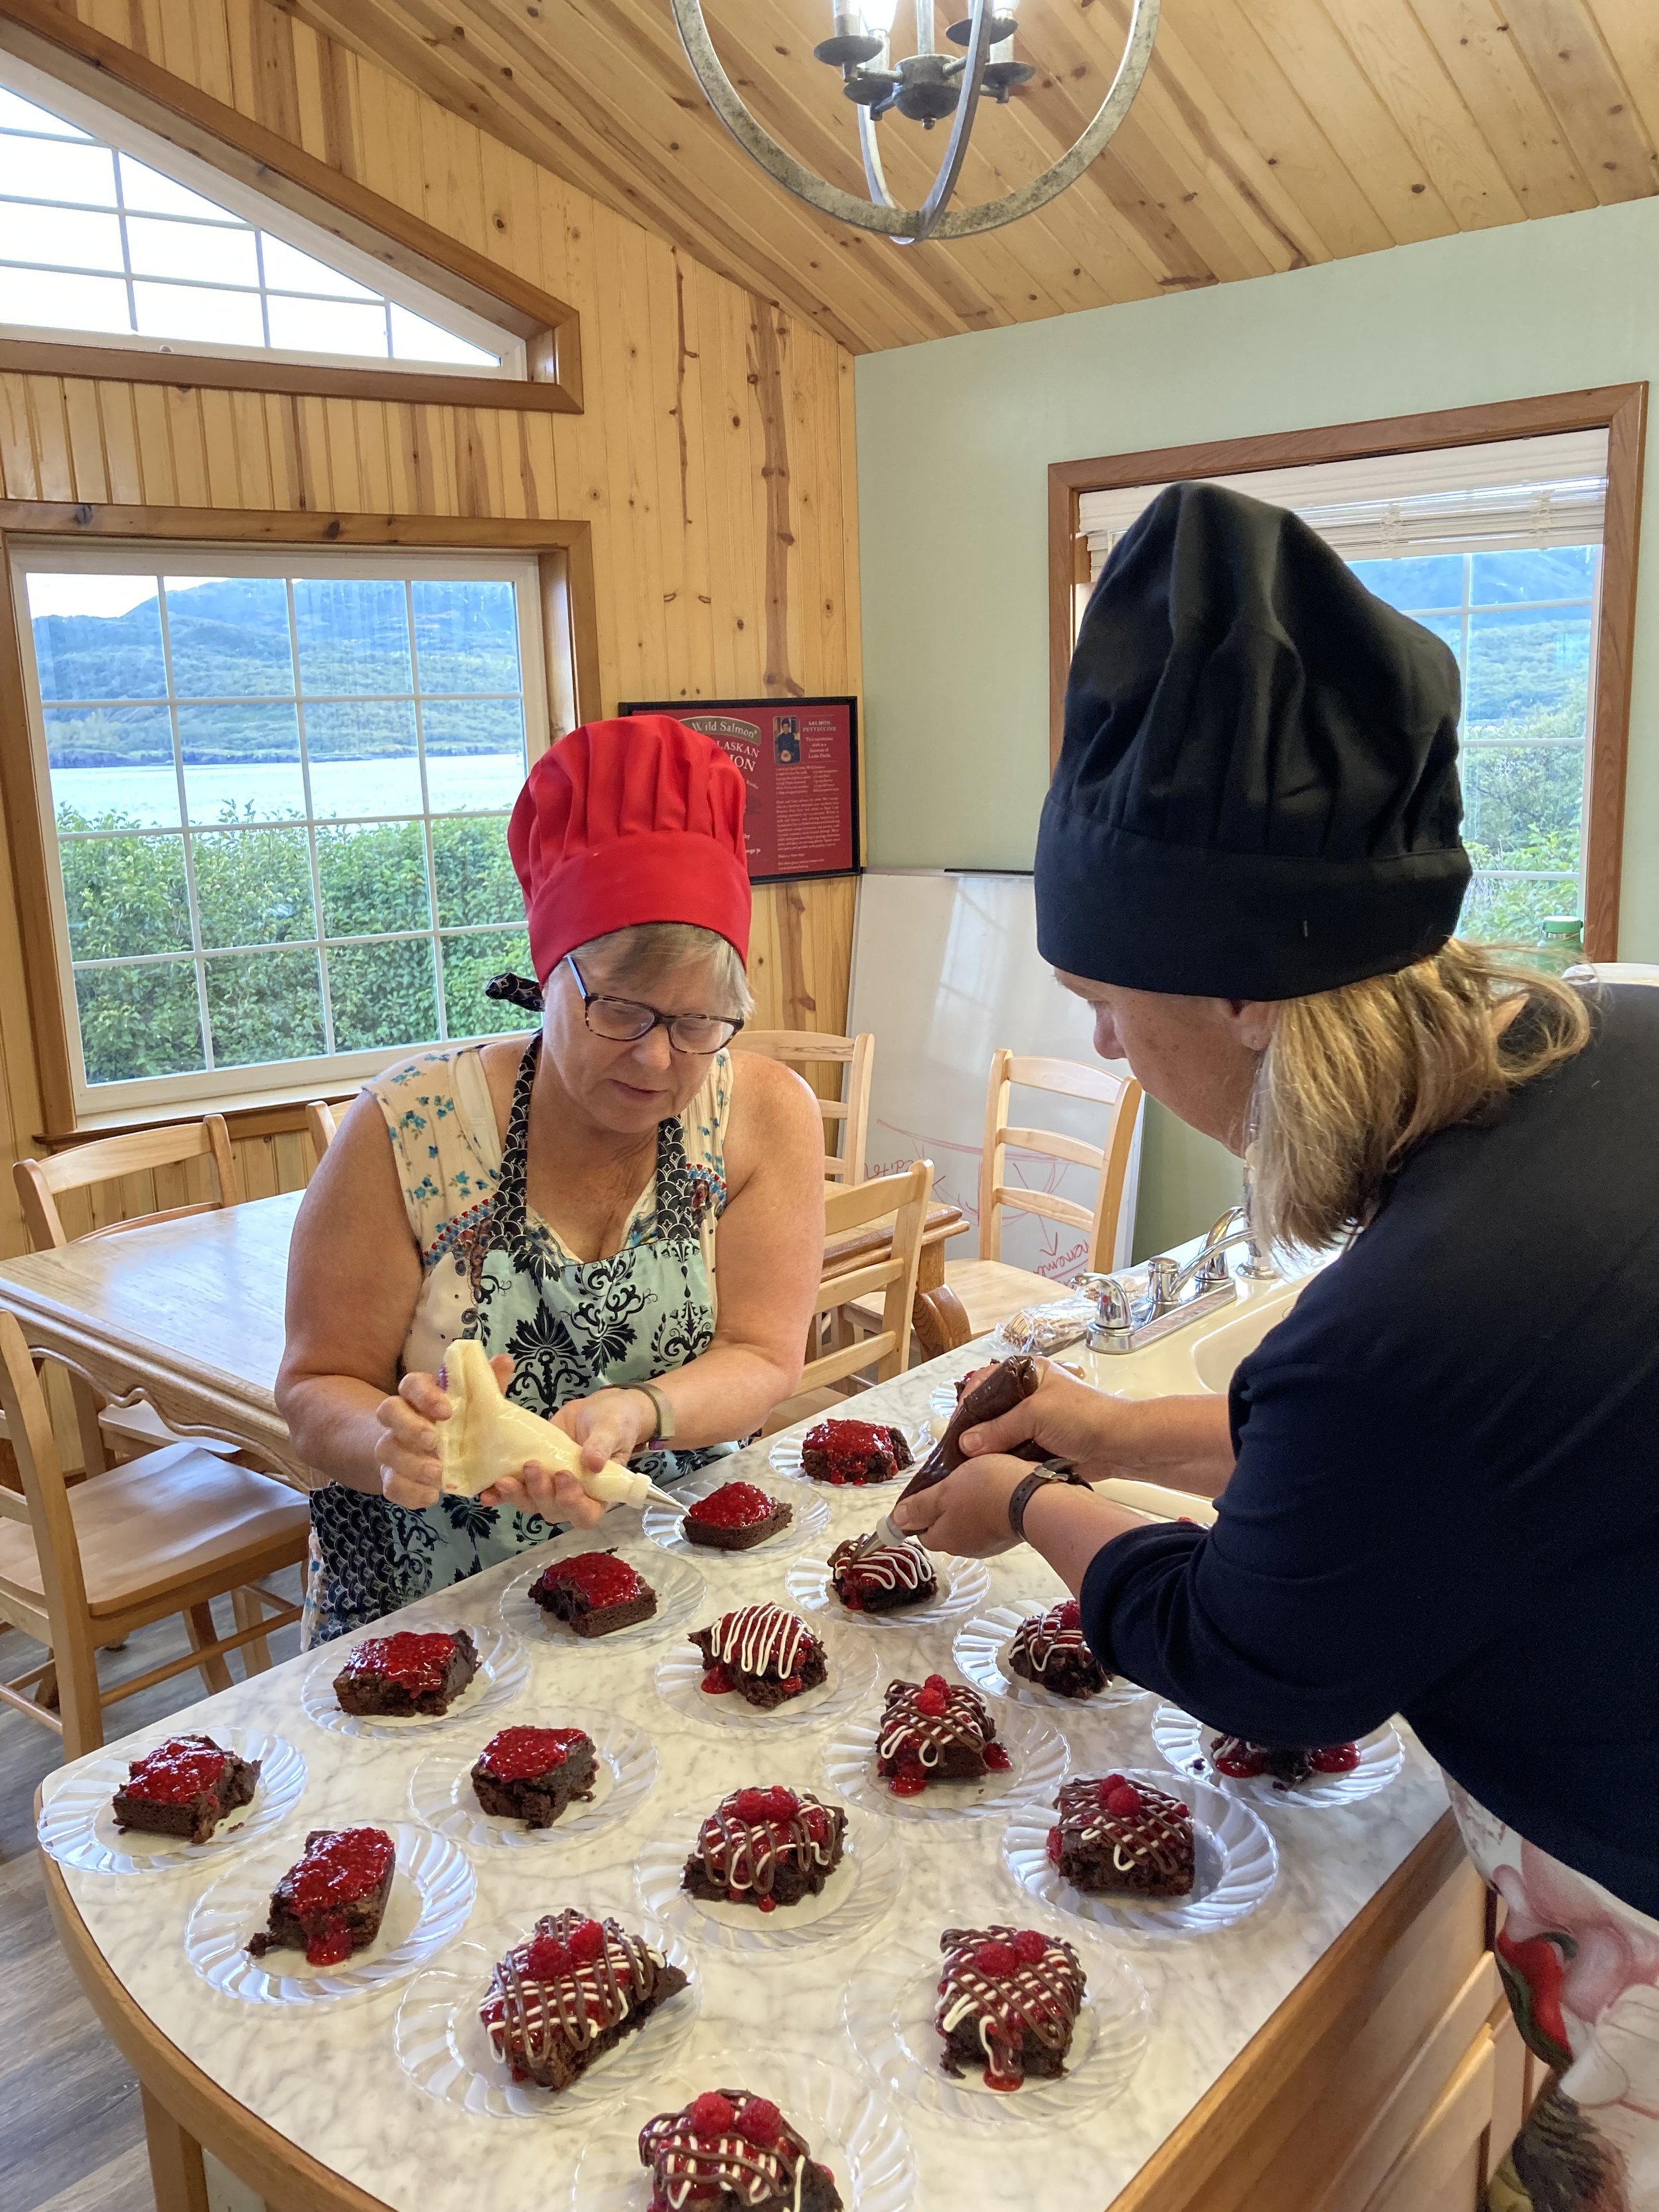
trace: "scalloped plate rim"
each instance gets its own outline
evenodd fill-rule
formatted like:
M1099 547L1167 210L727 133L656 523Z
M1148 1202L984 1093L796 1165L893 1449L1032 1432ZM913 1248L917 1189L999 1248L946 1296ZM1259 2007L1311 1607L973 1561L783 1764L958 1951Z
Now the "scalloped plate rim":
M262 1762L260 1783L243 1819L228 1829L222 1826L201 1846L177 1838L156 1838L156 1851L133 1851L100 1840L96 1832L97 1817L107 1806L132 1759L132 1751L116 1748L94 1756L85 1766L58 1770L63 1779L43 1804L35 1826L39 1846L60 1863L80 1871L122 1877L132 1875L170 1875L209 1866L276 1832L302 1798L309 1779L309 1766L299 1747L277 1731L219 1723L214 1741L227 1738L222 1747ZM263 1767L273 1756L272 1749L255 1750L254 1745L279 1747L289 1754L299 1771L286 1795L260 1802L259 1790L264 1784ZM70 1846L76 1833L96 1852L101 1863ZM171 1739L161 1734L151 1751Z

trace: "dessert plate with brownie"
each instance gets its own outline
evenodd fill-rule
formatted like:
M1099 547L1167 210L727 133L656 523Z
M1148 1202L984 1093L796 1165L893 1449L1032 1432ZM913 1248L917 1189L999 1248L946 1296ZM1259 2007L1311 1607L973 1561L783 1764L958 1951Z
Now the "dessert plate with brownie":
M1025 1808L1009 1822L1002 1841L1005 1863L1022 1887L1047 1906L1119 1932L1155 1936L1212 1933L1246 1917L1267 1897L1278 1875L1278 1858L1273 1839L1255 1809L1206 1784L1140 1770L1100 1769L1066 1781L1050 1808Z
M668 1555L641 1542L600 1545L597 1530L574 1530L532 1553L532 1564L507 1585L499 1603L504 1625L532 1644L549 1641L562 1651L584 1644L632 1647L672 1636L697 1616L706 1601L703 1578L688 1557Z
M643 1731L613 1712L547 1698L537 1717L495 1731L479 1741L435 1745L413 1771L408 1790L414 1818L471 1850L520 1849L538 1845L585 1843L629 1816L647 1798L657 1778L657 1751Z
M438 1725L477 1719L519 1697L529 1678L528 1654L521 1640L505 1627L487 1625L468 1628L420 1627L331 1642L323 1646L304 1681L301 1702L307 1717L325 1730L367 1738L404 1739Z
M810 1726L841 1717L869 1694L877 1675L877 1653L868 1639L836 1623L822 1622L815 1628L789 1607L759 1601L722 1613L692 1632L683 1645L658 1662L654 1679L659 1696L681 1716L725 1728L775 1729Z
M675 1497L686 1502L683 1514L654 1504L646 1508L642 1522L644 1536L672 1554L705 1557L717 1553L787 1554L829 1530L830 1510L822 1496L786 1495L776 1477L764 1482L721 1473L719 1463L675 1487Z
M391 1823L289 1832L280 1844L235 1860L196 1901L185 1929L185 1955L198 1975L223 1995L252 2003L316 2006L356 1998L392 1984L416 1971L459 1934L471 1910L477 1886L471 1862L455 1842L409 1823Z
M677 2208L677 2212L905 2212L914 2201L918 2173L914 2150L889 2098L868 2075L811 2053L768 2043L763 2048L727 2049L688 2064L684 2060L611 2112L592 2130L575 2168L568 2201L572 2212L651 2212L651 2208Z
M883 1944L879 1957L848 1979L843 2003L844 2027L865 2063L896 2093L949 2119L999 2125L1024 2122L1053 2129L1089 2118L1123 2091L1145 2054L1151 2018L1146 1990L1138 1973L1119 1954L1080 1929L1059 1929L1028 1921L945 1929L931 1948L912 1933Z
M889 1485L914 1467L917 1449L929 1447L932 1437L923 1431L848 1419L823 1419L801 1435L780 1437L770 1446L769 1464L780 1475L836 1488Z
M393 2039L403 2070L420 2089L454 2110L496 2119L545 2118L575 2113L588 2121L597 2108L648 2083L681 2052L695 2026L701 1992L690 1953L678 1938L631 1914L617 1918L563 1905L533 1920L476 1934L412 1981L400 1999Z
M865 1819L849 1822L844 1807L811 1790L759 1782L729 1791L705 1808L672 1821L638 1851L635 1876L641 1904L655 1918L701 1942L732 1951L788 1948L816 1942L851 1940L878 1924L896 1902L902 1875L900 1852L890 1831Z
M807 1613L849 1617L861 1626L892 1621L901 1627L922 1628L939 1625L981 1605L988 1589L988 1567L983 1560L933 1554L914 1542L889 1543L873 1532L840 1541L826 1555L816 1554L792 1560L784 1577L791 1601Z
M985 1609L961 1626L955 1638L952 1656L962 1674L984 1694L1051 1711L1067 1705L1106 1710L1125 1705L1148 1694L1136 1685L1105 1671L1083 1639L1077 1601L1064 1596L1048 1606L1004 1604Z
M934 1673L919 1682L901 1677L888 1682L879 1712L863 1715L838 1729L824 1751L824 1773L836 1795L896 1818L916 1820L1000 1816L1033 1802L1052 1798L1066 1772L1066 1741L1048 1721L1034 1712L1003 1710L994 1714L975 1691Z
M1152 1718L1152 1736L1158 1752L1182 1780L1193 1776L1261 1806L1316 1809L1350 1805L1385 1789L1403 1771L1403 1742L1390 1723L1358 1741L1330 1746L1270 1746L1220 1734L1176 1707L1162 1704Z
M282 1736L217 1723L213 1735L175 1732L137 1755L114 1751L48 1778L36 1831L41 1847L61 1863L89 1872L118 1874L176 1871L214 1860L267 1835L289 1816L304 1790L307 1767L299 1751Z

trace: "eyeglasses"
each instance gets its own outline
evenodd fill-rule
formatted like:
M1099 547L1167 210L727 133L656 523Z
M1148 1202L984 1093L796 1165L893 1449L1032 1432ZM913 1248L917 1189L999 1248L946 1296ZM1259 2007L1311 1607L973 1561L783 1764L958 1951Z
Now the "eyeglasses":
M639 1003L591 993L571 955L565 957L581 998L586 1026L592 1033L612 1042L637 1042L659 1025L666 1030L672 1049L690 1056L707 1056L720 1049L744 1026L742 1020L698 1014L670 1015Z

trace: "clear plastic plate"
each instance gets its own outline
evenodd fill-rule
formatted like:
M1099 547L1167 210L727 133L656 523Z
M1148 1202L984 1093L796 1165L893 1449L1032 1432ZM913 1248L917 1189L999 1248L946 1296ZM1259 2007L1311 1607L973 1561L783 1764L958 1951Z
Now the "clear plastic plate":
M665 1929L617 1915L628 1933L639 1935L688 1976L688 1983L563 2090L551 2091L532 2081L514 2081L509 2067L496 2057L480 2016L497 1960L529 1934L529 1927L493 1929L457 1946L412 1981L400 2001L394 2029L395 2049L404 2072L422 2091L453 2109L491 2118L590 2121L595 2112L647 2084L682 2051L696 2022L702 1989L690 1950Z
M658 1692L668 1706L684 1717L726 1729L775 1730L807 1728L840 1718L872 1692L878 1673L878 1653L873 1642L841 1624L824 1621L811 1630L824 1646L827 1671L824 1683L768 1710L750 1705L738 1691L708 1693L701 1687L707 1667L697 1650L689 1643L659 1660L653 1676Z
M1032 1802L1052 1800L1066 1776L1068 1756L1066 1741L1048 1722L1035 1713L1017 1711L996 1716L998 1741L1010 1754L1012 1768L974 1780L937 1781L915 1796L896 1796L875 1771L879 1711L839 1729L824 1751L824 1772L834 1796L896 1820L928 1821L962 1816L998 1817Z
M643 1731L615 1714L552 1698L546 1701L545 1717L535 1725L581 1728L592 1740L596 1753L593 1795L590 1800L573 1800L548 1828L532 1828L525 1822L486 1814L477 1802L470 1772L492 1732L481 1732L464 1747L448 1745L433 1749L414 1771L409 1784L410 1808L417 1820L471 1850L568 1848L586 1843L625 1820L644 1802L656 1782L656 1748Z
M307 1765L300 1752L283 1736L216 1723L210 1734L221 1747L261 1765L252 1802L230 1813L205 1843L118 1828L111 1805L115 1790L125 1782L136 1753L131 1748L107 1753L59 1774L41 1811L36 1828L41 1847L61 1863L89 1872L120 1875L173 1872L210 1864L229 1851L246 1847L280 1826L294 1809L306 1785ZM155 1749L180 1731L157 1729L144 1750Z
M849 1611L830 1588L829 1558L817 1554L793 1561L786 1572L786 1587L792 1602L806 1613L823 1613L860 1627L878 1629L920 1629L940 1625L981 1604L988 1589L989 1570L985 1561L941 1554L929 1554L939 1588L933 1598L889 1612Z
M1235 1923L1254 1911L1272 1891L1279 1872L1276 1846L1261 1816L1243 1802L1202 1783L1183 1780L1172 1790L1168 1774L1139 1770L1103 1768L1102 1771L1121 1771L1128 1781L1162 1789L1184 1800L1194 1820L1194 1867L1193 1888L1187 1896L1157 1899L1127 1892L1086 1895L1062 1878L1048 1855L1048 1838L1057 1817L1050 1811L1025 1810L1010 1820L1002 1841L1005 1862L1020 1887L1048 1907L1105 1928L1141 1936L1206 1935Z
M769 1457L772 1469L788 1479L812 1484L815 1488L835 1494L890 1493L896 1482L901 1488L933 1446L933 1431L926 1426L908 1427L896 1423L879 1425L901 1428L911 1453L911 1464L880 1481L834 1485L807 1475L803 1466L803 1435L780 1437L772 1444ZM853 1415L823 1419L853 1419Z
M654 2116L682 2109L704 2090L726 2086L770 2100L805 2140L812 2160L830 2168L846 2212L906 2212L915 2197L918 2174L914 2150L890 2099L872 2080L821 2057L774 2044L717 2051L691 2065L682 2062L608 2115L603 2130L596 2130L582 2151L571 2184L571 2212L647 2212L653 2193L650 2173L639 2160L638 2131Z
M990 2125L1065 2126L1089 2117L1121 2094L1146 2053L1150 2016L1146 1991L1133 1967L1108 1947L1069 1927L1064 1937L1079 1954L1087 1983L1061 2076L1046 2081L1030 2076L1017 2090L992 2089L980 2070L952 2077L939 2063L944 2044L934 2025L942 1955L910 1937L883 1946L879 1958L849 1979L843 2002L843 2025L865 2063L890 2087L934 2114Z
M1006 1662L1008 1645L1022 1622L1047 1610L1047 1607L1001 1604L975 1615L957 1632L951 1656L966 1680L983 1694L1048 1711L1102 1711L1131 1704L1148 1694L1138 1686L1118 1678L1109 1680L1106 1688L1093 1697L1080 1699L1061 1696L1012 1672Z
M653 1917L693 1939L729 1951L781 1950L825 1942L841 1942L866 1935L890 1912L898 1898L902 1872L900 1852L893 1832L855 1816L848 1821L842 1857L819 1894L764 1914L756 1906L696 1899L682 1887L683 1875L705 1811L683 1817L641 1848L635 1863L635 1882L641 1903Z
M662 1549L639 1543L605 1543L597 1530L574 1531L537 1550L531 1565L506 1586L498 1606L503 1623L532 1646L550 1643L562 1654L637 1647L672 1635L699 1615L706 1601L703 1578L688 1556L664 1556ZM529 1597L530 1588L549 1565L560 1559L596 1551L610 1551L639 1572L657 1595L657 1611L645 1621L594 1638L583 1638Z
M779 1478L762 1479L753 1472L736 1476L718 1465L676 1486L674 1496L690 1501L708 1495L728 1481L740 1480L791 1506L793 1519L782 1528L748 1549L731 1551L688 1542L684 1533L684 1515L661 1504L647 1504L642 1522L644 1536L666 1553L718 1564L722 1571L750 1561L766 1561L794 1553L829 1529L830 1516L820 1485L806 1486Z
M304 1832L292 1830L280 1847L236 1861L197 1901L186 1925L184 1950L191 1966L210 1987L228 1996L252 2003L313 2006L359 1997L395 1984L418 1969L458 1935L471 1910L476 1887L471 1863L456 1843L410 1823L359 1823L380 1826L394 1838L397 1866L382 1925L374 1943L337 1966L312 1967L301 1950L271 1950L258 1959L246 1951L247 1940L267 1926L270 1892L305 1850Z
M304 1680L301 1705L308 1719L325 1730L358 1737L396 1741L476 1721L507 1705L522 1692L529 1679L529 1657L522 1640L504 1626L470 1623L466 1625L478 1655L477 1672L442 1716L359 1717L343 1712L332 1686L351 1647L368 1638L342 1638L323 1646ZM422 1625L417 1632L433 1632L433 1626L449 1624Z
M1215 1733L1180 1709L1164 1704L1154 1715L1152 1732L1157 1749L1183 1782L1195 1778L1269 1809L1283 1808L1317 1809L1352 1805L1386 1788L1403 1770L1404 1751L1401 1738L1390 1723L1358 1741L1358 1765L1346 1773L1313 1775L1303 1783L1289 1786L1269 1777L1235 1778L1216 1771L1207 1753Z

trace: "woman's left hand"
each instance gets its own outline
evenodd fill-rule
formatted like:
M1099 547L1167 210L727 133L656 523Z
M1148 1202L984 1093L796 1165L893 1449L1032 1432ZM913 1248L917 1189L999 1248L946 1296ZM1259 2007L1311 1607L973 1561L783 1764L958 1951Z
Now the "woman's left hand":
M647 1441L655 1422L652 1402L641 1393L625 1389L606 1389L586 1397L568 1401L552 1417L553 1423L582 1447L583 1468L596 1474L611 1459L624 1464ZM545 1519L564 1521L583 1528L595 1526L610 1507L589 1496L573 1473L550 1469L532 1462L526 1464L518 1477L503 1479L480 1495L483 1504L537 1513Z
M891 1514L896 1527L917 1537L928 1550L966 1557L990 1557L1013 1548L1018 1541L1008 1523L1008 1504L1018 1483L1033 1471L1030 1462L1001 1455L985 1455L964 1462L939 1484L896 1504Z

